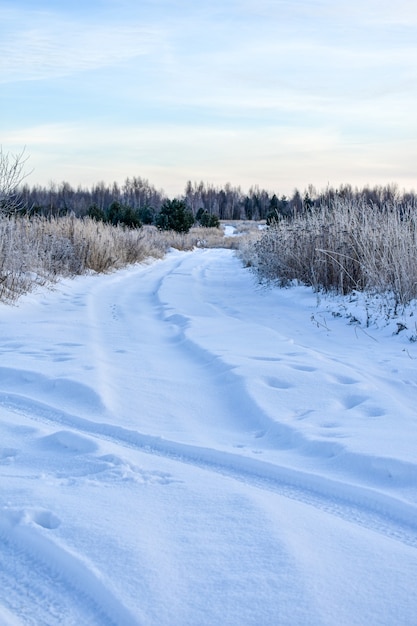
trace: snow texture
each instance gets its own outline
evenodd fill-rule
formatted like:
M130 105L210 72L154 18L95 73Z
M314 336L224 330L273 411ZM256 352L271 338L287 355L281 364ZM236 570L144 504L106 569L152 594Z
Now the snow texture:
M61 282L54 290L41 290L20 300L18 307L0 306L0 625L70 626L205 625L240 626L359 625L414 626L417 622L417 344L412 340L412 312L401 327L376 316L368 326L355 322L365 313L359 297L318 299L308 288L263 288L228 249L169 253L164 260L131 267L106 276L89 276Z

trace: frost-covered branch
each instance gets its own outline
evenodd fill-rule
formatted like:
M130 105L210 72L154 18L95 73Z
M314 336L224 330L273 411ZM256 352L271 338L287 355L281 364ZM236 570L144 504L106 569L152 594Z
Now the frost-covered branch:
M24 208L21 194L19 188L22 182L28 175L25 169L27 161L29 157L25 154L25 149L15 155L8 152L4 152L0 145L0 214L7 215L13 214Z

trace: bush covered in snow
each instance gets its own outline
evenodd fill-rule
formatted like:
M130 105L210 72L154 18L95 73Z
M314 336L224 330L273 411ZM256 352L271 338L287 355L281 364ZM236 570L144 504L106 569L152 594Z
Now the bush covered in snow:
M274 280L283 286L294 280L306 285L311 285L317 290L332 291L343 294L356 290L377 293L391 293L398 305L404 305L417 296L417 213L414 206L398 208L394 203L376 208L360 202L337 198L331 205L318 207L297 216L277 220L242 252L246 261L253 266L261 279Z

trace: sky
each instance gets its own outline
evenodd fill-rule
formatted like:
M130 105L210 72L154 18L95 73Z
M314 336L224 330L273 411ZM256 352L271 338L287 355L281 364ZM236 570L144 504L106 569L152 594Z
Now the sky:
M141 176L169 195L180 195L189 179L221 186L228 182L245 190L254 185L285 195L313 184L317 189L344 184L356 186L393 184L407 190L416 188L417 136L417 4L412 0L220 0L199 3L194 0L73 0L67 3L48 0L0 0L0 145L4 152L16 153L26 149L29 184L67 183L86 186L101 182L122 182L128 177Z

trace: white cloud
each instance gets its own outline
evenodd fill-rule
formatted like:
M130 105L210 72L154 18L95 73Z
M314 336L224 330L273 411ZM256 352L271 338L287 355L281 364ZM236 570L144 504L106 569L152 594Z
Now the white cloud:
M11 15L9 11L0 14L3 23L0 29L3 33L0 42L0 55L2 66L0 82L4 83L19 80L32 80L58 77L82 71L116 65L127 60L149 54L154 49L163 45L162 33L156 28L136 24L85 22L54 14L31 11L22 13L17 11Z
M417 24L417 6L414 0L397 0L393 3L392 0L366 0L366 2L359 0L355 0L341 4L327 0L327 8L328 14L334 16L341 15L346 19L357 20L359 24L371 25L375 27L382 26L412 26Z

